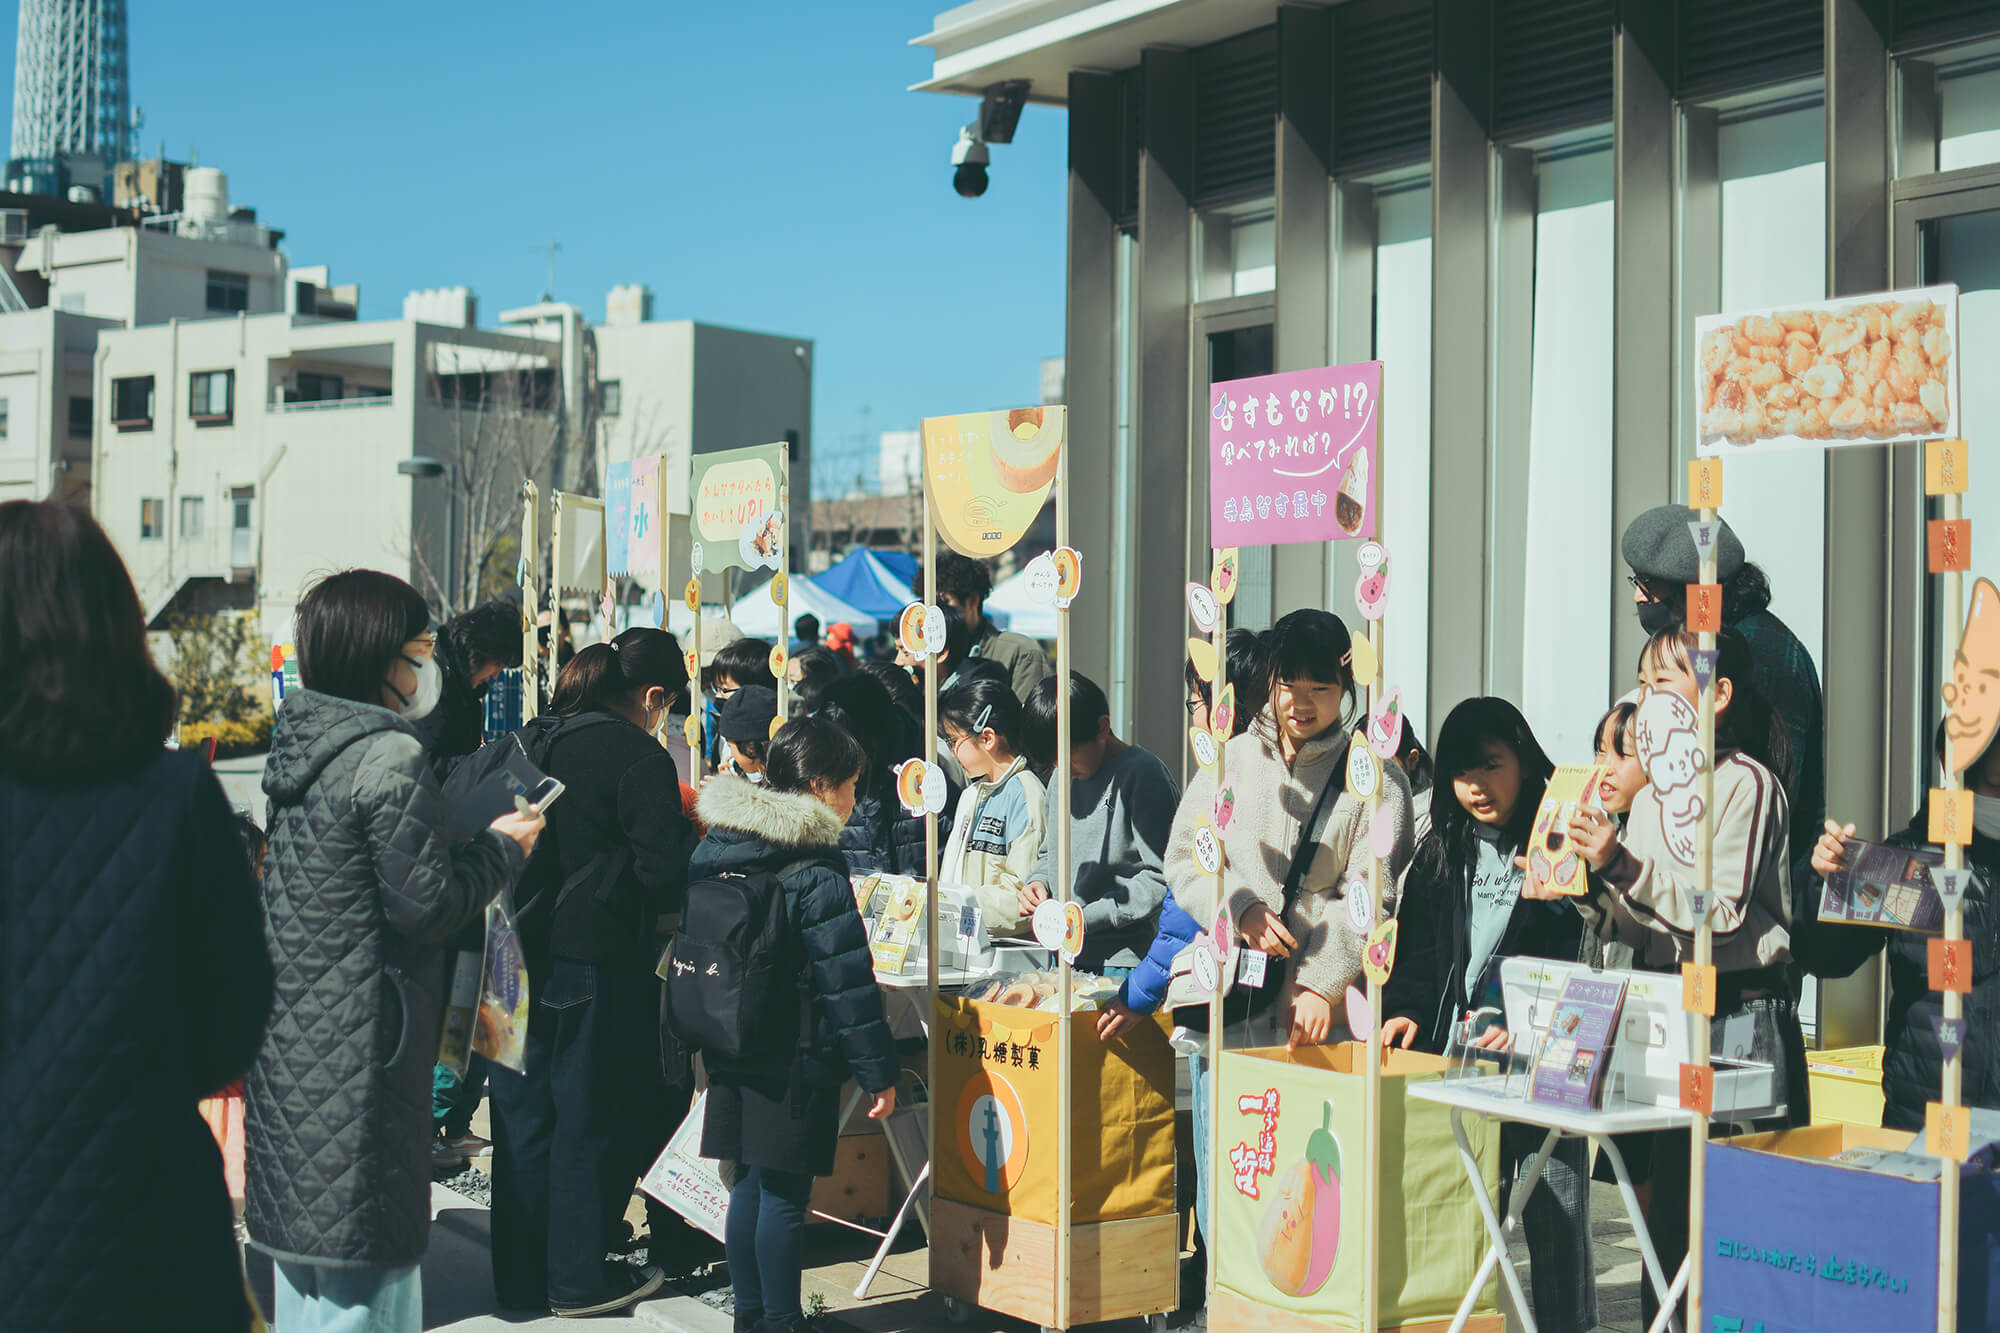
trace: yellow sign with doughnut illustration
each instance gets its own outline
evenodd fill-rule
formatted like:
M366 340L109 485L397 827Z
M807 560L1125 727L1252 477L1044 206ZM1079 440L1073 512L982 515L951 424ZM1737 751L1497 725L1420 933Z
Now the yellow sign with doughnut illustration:
M1065 440L1067 413L1060 405L925 419L922 431L926 498L935 527L952 549L973 558L988 558L1011 549L1030 528L1050 494Z

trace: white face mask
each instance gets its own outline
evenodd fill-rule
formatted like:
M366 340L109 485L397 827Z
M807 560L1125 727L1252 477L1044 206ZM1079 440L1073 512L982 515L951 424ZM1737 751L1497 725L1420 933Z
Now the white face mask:
M2000 798L1974 793L1975 808L1974 827L1977 834L1987 839L2000 840Z
M388 687L402 702L398 712L403 718L414 721L427 717L434 711L442 695L442 671L434 657L410 658L406 656L402 659L411 666L416 678L415 695L406 696L392 684Z

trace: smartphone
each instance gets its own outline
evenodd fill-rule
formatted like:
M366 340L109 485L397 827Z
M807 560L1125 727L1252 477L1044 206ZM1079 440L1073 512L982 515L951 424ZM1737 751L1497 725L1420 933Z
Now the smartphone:
M544 777L531 789L517 789L514 797L516 810L523 814L541 815L566 791L566 785L553 777Z

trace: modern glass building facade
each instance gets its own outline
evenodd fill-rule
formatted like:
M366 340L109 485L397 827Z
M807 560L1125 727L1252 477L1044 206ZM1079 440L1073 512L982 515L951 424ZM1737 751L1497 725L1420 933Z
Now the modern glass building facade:
M1392 557L1385 674L1426 736L1458 699L1488 692L1517 700L1557 762L1582 760L1606 702L1631 686L1642 640L1616 539L1632 516L1683 495L1692 446L1691 326L1704 313L1947 281L1960 284L1964 431L1973 443L1974 570L1983 540L2000 541L2000 461L1984 476L1984 440L2000 438L2000 378L1979 368L2000 351L2000 4L1969 0L1355 0L1327 5L1228 0L982 0L942 14L921 42L936 52L928 91L975 95L1004 80L1029 79L1031 98L1069 109L1067 362L1073 531L1110 537L1087 556L1106 614L1078 618L1077 667L1107 682L1130 735L1167 756L1182 752L1183 584L1207 576L1206 401L1211 381L1358 359L1383 360L1382 538ZM1730 460L1723 512L1771 578L1775 611L1813 652L1826 690L1828 811L1877 837L1906 823L1928 782L1927 739L1939 716L1938 610L1924 571L1924 500L1917 453L1869 447ZM1257 627L1299 605L1354 615L1352 544L1247 552L1236 622ZM1833 1046L1872 1039L1880 987L1866 976L1819 996L1820 1038Z

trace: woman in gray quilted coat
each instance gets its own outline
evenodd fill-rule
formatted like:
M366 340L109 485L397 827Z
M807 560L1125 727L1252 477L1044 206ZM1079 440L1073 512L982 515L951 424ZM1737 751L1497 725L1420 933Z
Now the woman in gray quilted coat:
M247 1084L247 1223L252 1243L276 1261L276 1333L305 1333L330 1327L369 1333L418 1333L422 1311L419 1271L430 1220L431 1074L439 1040L445 944L517 877L543 825L540 816L505 815L471 843L451 847L443 797L412 724L435 708L442 688L427 606L411 586L383 572L351 570L322 579L298 604L295 626L303 690L284 701L264 775L271 833L263 886L267 943L278 979L271 1025Z

